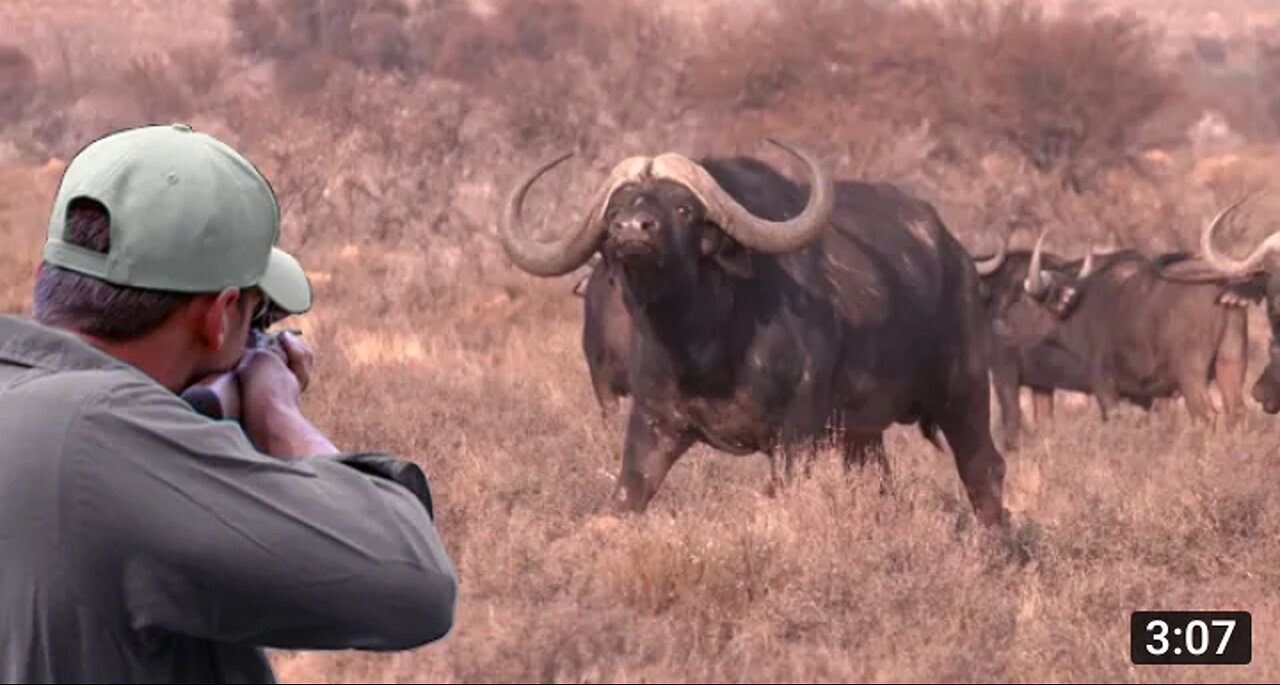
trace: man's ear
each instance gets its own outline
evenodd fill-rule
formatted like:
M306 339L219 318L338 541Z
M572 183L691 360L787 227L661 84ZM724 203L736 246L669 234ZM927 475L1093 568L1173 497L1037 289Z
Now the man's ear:
M741 278L751 278L754 274L753 264L750 252L738 243L717 229L708 228L703 231L700 246L702 255L715 261L729 274Z
M218 350L228 342L229 336L233 333L234 313L238 311L241 294L238 289L228 288L215 295L200 295L190 305L189 315L192 323L193 333L197 340L205 346L213 350Z

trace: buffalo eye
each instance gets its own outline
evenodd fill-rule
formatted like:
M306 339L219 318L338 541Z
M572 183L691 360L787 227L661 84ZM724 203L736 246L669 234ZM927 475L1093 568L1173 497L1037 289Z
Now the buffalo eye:
M676 210L679 216L686 219L692 214L692 210L690 206L682 204L677 206Z

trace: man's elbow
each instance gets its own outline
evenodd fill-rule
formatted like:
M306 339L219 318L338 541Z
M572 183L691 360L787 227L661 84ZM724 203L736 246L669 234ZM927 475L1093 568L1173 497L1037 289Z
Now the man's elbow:
M458 580L452 572L435 569L430 569L418 575L418 582L404 592L389 640L392 644L388 648L396 650L414 649L442 639L450 633L456 620L458 593Z
M456 620L458 595L458 582L454 573L434 572L431 581L425 584L424 591L420 593L419 619L416 623L415 635L409 636L421 646L442 639L450 633Z

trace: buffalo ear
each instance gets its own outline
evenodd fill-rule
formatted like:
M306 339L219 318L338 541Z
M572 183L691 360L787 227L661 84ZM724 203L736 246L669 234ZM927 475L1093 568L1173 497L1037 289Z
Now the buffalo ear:
M712 259L731 275L741 278L751 278L754 273L753 261L750 252L740 244L716 229L703 230L700 247L703 256Z
M1267 295L1265 276L1258 278L1253 278L1246 280L1231 282L1226 285L1218 298L1218 302L1227 306L1245 306L1262 302Z
M1055 293L1056 297L1051 298L1050 303L1051 310L1059 317L1066 317L1071 310L1075 308L1080 298L1080 293L1076 286L1069 284L1065 284L1057 288Z

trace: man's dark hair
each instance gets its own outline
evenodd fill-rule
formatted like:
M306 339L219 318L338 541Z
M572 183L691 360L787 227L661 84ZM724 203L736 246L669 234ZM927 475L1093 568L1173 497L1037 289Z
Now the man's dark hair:
M33 297L33 318L42 323L61 326L114 342L123 342L139 338L153 331L195 296L188 294L121 286L71 271L46 262L42 264L36 282ZM65 240L70 243L104 253L110 248L110 219L105 207L93 200L78 197L69 204L67 215L68 230Z

